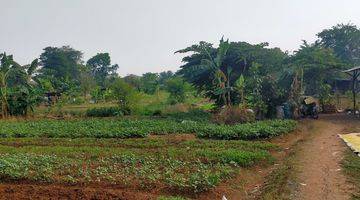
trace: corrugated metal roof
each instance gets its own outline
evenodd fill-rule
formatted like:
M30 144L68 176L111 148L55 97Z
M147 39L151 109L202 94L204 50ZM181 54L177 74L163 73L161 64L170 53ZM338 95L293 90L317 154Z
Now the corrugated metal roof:
M358 66L347 70L341 71L344 72L350 72L358 70L360 70L360 66Z

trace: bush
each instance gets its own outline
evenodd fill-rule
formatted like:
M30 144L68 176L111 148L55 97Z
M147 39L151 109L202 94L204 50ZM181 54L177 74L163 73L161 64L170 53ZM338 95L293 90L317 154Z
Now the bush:
M100 108L92 108L87 110L86 112L86 116L89 117L107 117L120 116L125 114L124 111L117 107L102 107Z
M239 123L243 123L254 122L255 120L255 114L243 108L235 107L227 107L223 109L214 117L214 121L219 124L226 124L231 125Z
M119 106L124 113L125 114L130 114L131 111L135 110L138 105L141 95L130 85L120 78L116 78L111 84L110 86L111 96L113 96L118 102Z

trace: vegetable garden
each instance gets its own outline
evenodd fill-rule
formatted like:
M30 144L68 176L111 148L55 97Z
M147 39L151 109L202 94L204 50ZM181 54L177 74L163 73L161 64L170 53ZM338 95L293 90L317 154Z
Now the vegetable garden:
M237 176L243 168L247 168L257 165L266 166L273 163L275 159L270 152L278 150L277 146L265 141L244 141L249 140L266 139L293 131L296 127L296 122L291 120L262 121L253 123L233 125L219 125L210 123L190 121L177 122L176 120L164 119L99 119L55 120L36 120L0 121L1 130L0 151L0 177L4 182L21 181L28 181L36 183L74 185L115 185L130 189L134 188L145 191L158 189L173 191L173 194L198 194L209 190L217 186L221 183Z

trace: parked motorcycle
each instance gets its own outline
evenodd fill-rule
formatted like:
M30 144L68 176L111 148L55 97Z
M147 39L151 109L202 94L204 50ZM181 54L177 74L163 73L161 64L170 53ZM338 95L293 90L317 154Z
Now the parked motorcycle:
M300 115L302 118L311 117L314 119L318 119L319 117L319 107L317 102L316 99L310 96L304 96L306 97L302 97L302 99L300 107Z

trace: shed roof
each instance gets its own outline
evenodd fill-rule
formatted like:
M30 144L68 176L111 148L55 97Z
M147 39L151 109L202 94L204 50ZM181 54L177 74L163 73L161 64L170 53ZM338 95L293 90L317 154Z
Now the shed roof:
M360 70L360 66L358 66L347 70L341 71L344 72L351 72L355 71Z

